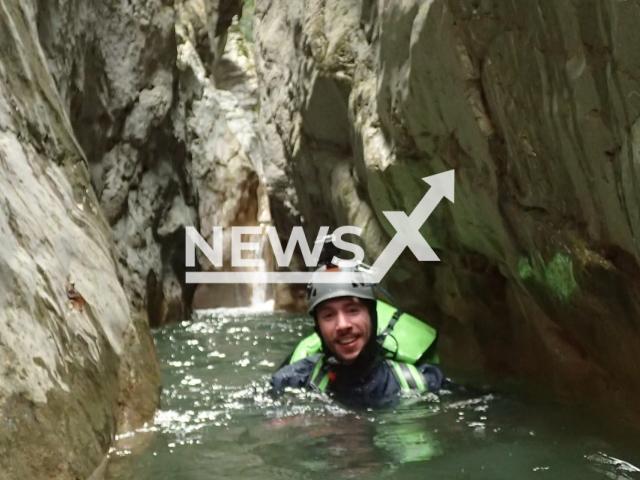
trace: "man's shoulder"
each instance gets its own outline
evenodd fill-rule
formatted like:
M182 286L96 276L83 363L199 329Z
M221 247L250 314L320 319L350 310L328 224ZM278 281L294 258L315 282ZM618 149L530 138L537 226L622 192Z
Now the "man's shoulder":
M415 366L420 372L423 376L425 381L425 385L429 391L436 391L446 387L447 381L442 372L437 366L431 364L425 363L420 364Z
M321 355L317 354L310 357L304 358L294 363L284 366L274 374L271 380L272 387L276 390L282 390L287 387L296 388L302 388L307 385L312 374L313 370Z

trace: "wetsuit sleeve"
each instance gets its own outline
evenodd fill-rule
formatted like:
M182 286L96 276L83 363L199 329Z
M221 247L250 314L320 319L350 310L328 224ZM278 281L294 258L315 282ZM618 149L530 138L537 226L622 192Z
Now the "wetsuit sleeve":
M312 374L315 363L312 359L312 357L301 360L290 365L286 365L276 372L271 379L271 384L272 392L280 392L288 387L293 388L303 388L307 385Z
M428 391L437 391L443 388L447 388L449 382L444 376L442 372L438 367L428 364L423 364L416 367L422 373L424 380L426 386Z

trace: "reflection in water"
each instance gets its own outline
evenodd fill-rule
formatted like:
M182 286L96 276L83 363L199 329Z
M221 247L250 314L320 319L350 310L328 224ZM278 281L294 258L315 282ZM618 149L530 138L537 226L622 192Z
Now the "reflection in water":
M492 395L453 394L427 395L393 411L356 411L343 408L323 395L311 392L290 392L274 400L268 393L268 379L282 360L311 329L310 322L300 317L246 310L220 310L154 333L161 361L164 387L161 410L157 413L154 425L120 438L107 467L106 480L193 480L214 479L387 478L488 479L505 478L620 479L640 479L638 441L606 438L558 410L548 410Z
M399 411L381 414L374 438L374 444L382 450L389 452L395 461L400 464L423 461L427 461L442 453L440 446L435 435L427 429L427 425L423 424L419 420L428 416L424 414L430 409L413 406L413 412L407 412ZM393 417L385 422L384 417ZM398 417L393 418L394 414Z

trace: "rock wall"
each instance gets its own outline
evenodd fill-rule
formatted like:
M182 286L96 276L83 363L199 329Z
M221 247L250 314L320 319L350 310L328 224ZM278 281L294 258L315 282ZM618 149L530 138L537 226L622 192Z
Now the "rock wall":
M184 227L193 225L211 241L213 225L230 226L256 223L261 154L249 116L255 115L250 98L258 99L245 78L246 58L237 25L228 32L233 17L242 10L240 0L199 0L122 2L110 1L62 1L42 2L38 14L39 35L64 104L69 108L72 126L90 164L91 178L103 211L112 229L118 270L133 309L143 311L152 327L190 316L196 286L184 284ZM213 74L225 68L237 71L236 78L217 81ZM201 305L215 306L217 302L214 293L199 296ZM211 268L200 255L203 269ZM231 48L224 54L229 34Z
M105 455L116 432L138 426L152 417L158 402L160 381L153 343L145 321L130 309L117 273L109 229L91 185L86 158L74 134L67 107L41 45L38 30L38 6L35 2L4 0L0 2L0 104L0 242L3 246L0 259L0 478L68 479L88 477Z
M640 114L640 64L634 49L640 33L640 2L468 2L460 0L405 1L377 0L258 0L254 32L261 101L261 116L269 163L265 168L274 221L283 232L300 223L314 236L319 225L355 224L363 228L363 242L372 260L395 232L381 212L387 210L411 211L428 188L420 178L451 169L456 171L456 205L441 203L421 231L443 260L436 264L418 264L410 253L388 274L387 283L409 309L440 326L442 354L447 371L512 385L562 401L603 406L639 420L640 366L635 355L640 345L639 298L638 121Z
M189 315L196 286L184 284L184 227L190 225L211 231L211 225L246 225L268 220L268 204L261 179L261 152L256 133L256 83L246 79L251 56L232 19L243 6L239 0L212 1L196 0L175 1L147 0L136 2L56 0L0 0L0 213L0 427L0 479L30 478L65 479L88 478L105 456L116 433L131 430L150 420L158 404L160 385L158 364L148 324L156 325Z
M236 23L226 32L224 46L216 48L218 55L211 65L204 64L193 33L197 29L178 27L178 60L180 96L174 117L181 141L186 145L191 167L190 173L198 202L197 216L200 232L211 244L214 226L224 226L224 266L216 269L231 270L231 226L256 226L270 222L269 204L264 184L262 145L258 136L257 118L258 102L257 84L251 46ZM254 286L245 284L233 285L199 285L193 295L192 308L251 306ZM201 270L214 270L213 266L198 249L197 253ZM182 22L185 27L197 23L192 20Z

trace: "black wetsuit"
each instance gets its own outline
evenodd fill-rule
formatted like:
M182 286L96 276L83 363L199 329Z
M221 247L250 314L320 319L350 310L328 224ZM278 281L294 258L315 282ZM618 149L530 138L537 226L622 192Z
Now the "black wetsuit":
M272 392L276 393L288 388L314 388L311 381L314 369L321 355L328 372L329 382L325 391L344 404L365 407L383 407L396 405L401 397L402 387L392 367L386 360L377 337L371 336L356 359L350 364L343 364L335 358L324 342L316 322L316 333L320 336L322 343L322 353L298 361L280 368L271 379ZM437 367L418 361L416 367L422 375L425 388L429 391L435 391L447 387L448 382ZM372 325L372 331L377 331L377 313L375 301L365 300Z
M363 363L346 365L329 361L329 383L326 391L343 403L350 405L365 407L386 407L396 405L399 401L402 388L392 368L380 355L377 354L363 365ZM288 387L295 388L310 388L311 376L321 353L283 367L271 378L271 385L274 391L278 392ZM444 387L447 382L439 368L428 364L415 365L423 377L425 386L430 391L436 391Z

